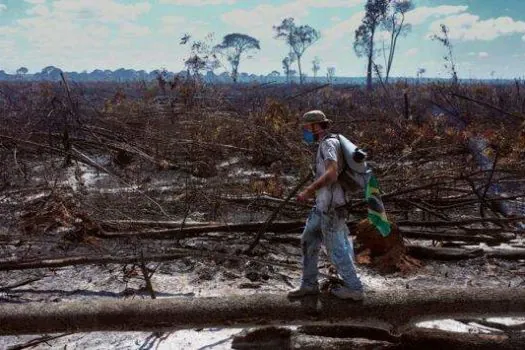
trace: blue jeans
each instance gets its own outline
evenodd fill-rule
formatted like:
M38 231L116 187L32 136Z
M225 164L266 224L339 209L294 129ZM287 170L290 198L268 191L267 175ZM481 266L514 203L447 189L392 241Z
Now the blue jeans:
M343 216L339 215L336 212L322 213L315 208L311 212L307 220L301 239L303 259L303 269L302 286L311 287L317 285L318 271L318 259L321 243L325 244L329 258L336 268L338 273L343 279L345 286L353 290L362 290L363 286L357 275L353 259L353 246L348 237L349 231Z

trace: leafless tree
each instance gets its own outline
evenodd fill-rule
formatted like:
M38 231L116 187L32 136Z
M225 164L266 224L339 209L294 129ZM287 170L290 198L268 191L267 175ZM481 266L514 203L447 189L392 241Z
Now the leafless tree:
M449 30L447 26L441 23L441 35L434 34L431 39L441 42L446 49L447 49L447 53L444 57L445 63L445 68L450 70L451 75L453 84L456 85L458 82L458 77L456 68L455 59L453 53L453 46L450 40L449 35Z
M191 42L191 46L190 57L184 61L188 71L188 75L192 75L194 77L198 77L202 71L213 71L220 65L213 50L213 46L212 44L214 37L213 33L209 33L203 40L195 40ZM191 36L189 34L185 34L181 39L180 44L183 45L190 43Z
M382 26L390 35L388 49L383 48L383 55L384 53L386 71L385 72L385 83L388 83L389 78L394 58L397 42L400 36L406 36L411 29L411 25L405 22L405 17L406 13L413 9L415 4L410 0L391 0L387 15L384 19ZM388 51L388 58L386 55L386 51Z

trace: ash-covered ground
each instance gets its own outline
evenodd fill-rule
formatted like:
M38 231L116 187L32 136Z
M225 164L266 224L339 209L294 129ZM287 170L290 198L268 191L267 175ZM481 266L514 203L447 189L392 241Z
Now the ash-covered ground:
M179 174L164 173L140 185L119 183L106 174L101 174L85 166L73 168L51 186L42 173L28 190L5 191L0 197L1 206L13 214L3 219L0 235L2 261L57 256L62 257L95 254L137 254L168 253L177 247L192 247L213 249L232 256L254 238L245 233L209 234L194 238L153 240L124 238L111 240L72 238L68 233L75 229L78 218L71 218L75 202L81 201L83 210L90 207L93 218L107 219L112 216L106 210L114 210L120 218L136 219L133 213L141 212L141 219L147 219L159 210L147 197L154 193L157 201L162 198L163 207L172 208L188 205L187 216L168 215L172 221L182 220L187 224L211 220L209 213L204 214L180 199L186 188ZM297 244L275 240L276 235L269 233L260 242L258 258L269 263L252 263L238 259L185 257L169 262L147 264L148 269L155 271L151 279L156 298L192 298L238 294L247 295L258 293L284 293L300 284L300 250ZM0 272L0 303L47 303L51 309L54 303L80 300L142 298L151 298L139 267L132 264L101 264L72 266L58 268ZM431 290L454 287L461 288L495 287L500 288L523 288L525 284L525 261L508 261L483 257L474 259L450 262L424 261L423 267L408 276L398 273L382 275L369 266L358 266L358 272L366 287L366 293L396 289ZM148 333L138 332L120 333L104 332L0 337L0 349L17 349L25 345L37 349L230 349L233 336L240 333L242 329L216 329L182 330L166 333ZM248 204L235 204L217 213L214 222L240 222L266 219L271 210L256 203ZM419 325L458 332L490 332L489 328L473 323L464 323L452 320L442 320ZM240 182L249 182L256 176L259 181L273 177L261 171L246 173L236 160L223 165L232 178ZM288 218L305 219L306 208L288 208L283 215ZM520 324L525 319L491 319L504 324ZM48 214L58 215L47 221L36 214L46 210ZM24 223L34 228L46 228L37 232L24 231ZM196 190L192 195L197 203L206 203ZM98 211L97 203L114 200L114 206L103 205ZM321 263L321 271L327 274L327 262L325 256ZM64 208L49 205L50 201L58 199ZM33 210L36 215L25 220L19 219ZM295 178L289 177L282 180L288 185L293 184ZM200 181L195 178L185 178L197 187Z

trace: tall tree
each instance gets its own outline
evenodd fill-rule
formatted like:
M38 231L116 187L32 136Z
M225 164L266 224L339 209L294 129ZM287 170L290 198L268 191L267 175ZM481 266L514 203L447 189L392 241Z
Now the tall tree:
M449 29L446 25L442 24L440 25L441 31L441 35L434 34L432 37L432 40L436 40L442 43L447 50L447 55L444 56L445 64L445 68L449 70L451 75L453 84L456 85L458 82L458 77L456 67L455 58L453 52L453 46L450 40L449 35Z
M292 69L292 65L295 60L295 56L291 51L282 61L283 71L286 77L287 84L289 81L290 83L290 79L295 73L296 72Z
M419 68L417 71L417 80L418 84L419 82L422 77L426 72L426 69L424 68Z
M28 73L28 69L25 67L20 67L20 68L16 70L16 74L21 77Z
M284 40L294 54L297 62L300 80L301 85L303 83L303 77L301 63L301 59L307 48L320 39L320 32L308 25L303 25L297 26L295 23L293 18L284 18L280 25L272 27L276 33L275 38Z
M327 70L327 77L328 83L332 84L335 77L335 67L328 67Z
M367 87L370 91L372 88L372 82L373 62L376 51L374 45L375 35L379 27L385 18L389 7L390 0L367 0L365 7L365 15L360 26L358 28L355 33L354 49L358 57L366 56L368 60L367 71Z
M320 67L320 61L319 57L316 56L312 62L312 69L314 77L314 80L316 80L317 76L318 71L319 73Z
M238 76L238 69L240 62L242 56L252 50L260 50L260 41L248 35L237 33L232 33L224 36L222 43L215 46L215 50L226 57L231 66L231 75L234 82L237 82Z
M390 36L389 40L388 57L386 57L386 50L383 48L383 53L385 57L385 63L386 69L385 82L388 83L388 81L394 58L397 42L400 36L405 36L411 29L411 25L405 22L405 17L406 13L414 8L413 0L390 0L390 5L387 14L383 20L382 27L389 32Z

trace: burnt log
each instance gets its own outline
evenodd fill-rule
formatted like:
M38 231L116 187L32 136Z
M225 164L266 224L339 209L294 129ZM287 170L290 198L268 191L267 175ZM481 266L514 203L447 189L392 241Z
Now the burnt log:
M521 317L525 315L525 289L468 289L396 290L380 291L368 294L363 302L351 302L323 294L292 301L282 294L259 294L247 296L233 296L202 298L168 298L141 300L86 300L70 302L45 303L7 304L0 305L0 335L34 334L69 332L118 331L157 331L217 327L251 327L263 325L309 325L336 324L357 325L383 329L400 334L418 322L435 319L497 317Z

